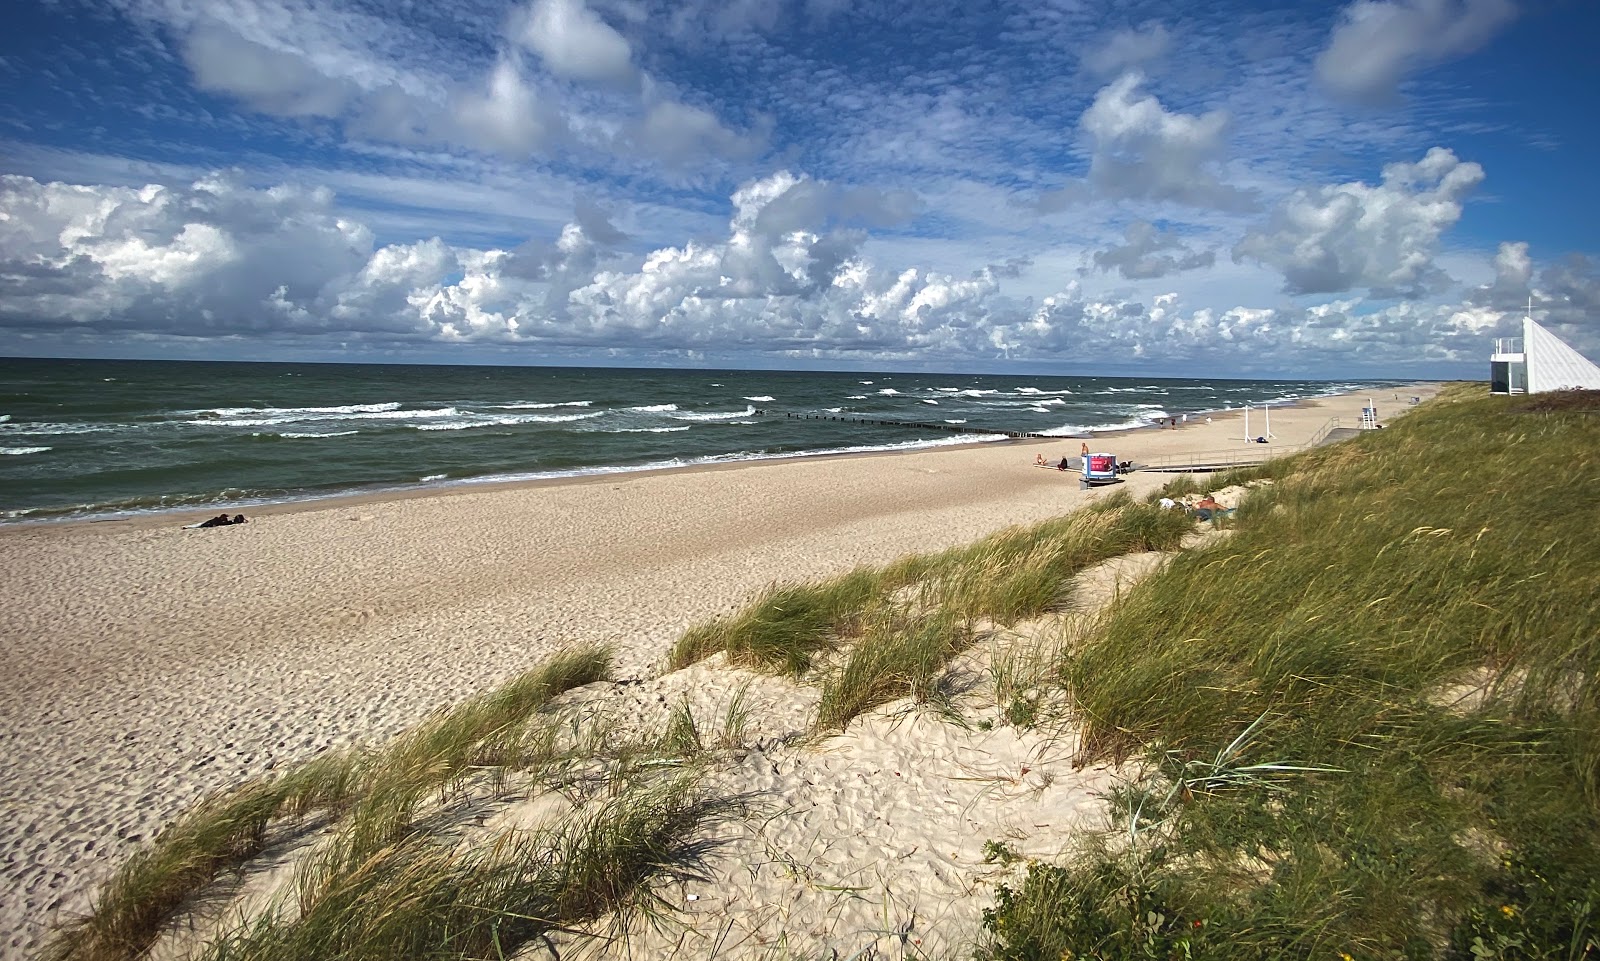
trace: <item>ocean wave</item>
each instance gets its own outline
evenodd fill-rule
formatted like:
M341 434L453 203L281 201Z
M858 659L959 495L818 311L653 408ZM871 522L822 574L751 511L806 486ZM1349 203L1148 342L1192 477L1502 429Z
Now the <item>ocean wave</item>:
M742 399L756 403L769 403L774 401L775 397L762 395L763 396L747 396Z
M899 395L901 392L893 388L883 388L876 392L878 395L889 395L887 396Z
M604 412L597 412L567 415L541 414L502 416L469 415L474 419L438 424L422 424L414 425L415 430L428 431L452 431L487 427L506 426L515 426L525 424L545 424L570 423L602 416Z
M998 390L994 389L973 389L964 389L957 392L958 396L973 398L977 398L1002 393Z
M662 433L687 431L691 429L688 425L682 426L671 426L640 428L613 428L600 430L599 433Z
M676 411L679 407L674 403L651 405L626 408L630 411L647 413Z
M11 419L11 415L7 414L0 414L0 423L8 423Z
M593 402L586 400L580 401L551 403L529 402L522 402L500 405L491 405L495 409L517 410L530 409L547 409L567 407L590 407Z
M868 399L868 395L849 395L846 399L857 400L863 400Z
M1050 437L1072 436L1102 432L1122 431L1150 427L1149 423L1142 418L1118 422L1094 424L1067 424L1041 431L1037 432Z
M47 422L24 422L17 423L0 423L0 436L17 437L64 435L111 432L120 429L116 426Z
M447 473L438 473L434 474L426 475L420 478L420 483L427 483L447 479L450 475Z
M1054 390L1047 390L1031 387L1019 387L1012 392L1024 395L1071 395L1075 392L1066 389Z
M674 413L670 415L673 419L703 422L728 421L753 416L757 411L753 406L748 406L743 411L733 412L688 412Z
M398 410L402 405L399 401L386 403L290 408L268 407L245 407L184 410L173 412L179 415L190 417L202 417L209 414L217 418L235 418L250 415L265 417L290 417L305 415L320 419L320 415L334 415L384 412Z
M830 413L843 413L843 407L836 407L834 408L824 408L823 411Z
M18 456L49 451L54 449L48 446L31 446L29 447L0 447L0 455Z
M368 405L385 408L380 410L334 412L330 409L315 413L309 412L317 409L306 408L304 412L262 417L232 417L217 419L202 419L190 420L185 423L198 426L245 427L270 427L284 424L329 421L366 420L406 420L455 417L460 415L456 407L406 410L392 409L385 405Z
M921 402L925 404L938 406L940 402L934 399L923 399Z
M324 432L306 432L284 431L266 435L292 439L309 438L329 438L355 435L361 432L355 430Z
M946 419L944 422L948 424L957 425L965 424L969 421L965 419Z
M1031 406L1026 408L1031 412L1043 414L1048 414L1049 412L1048 408L1037 406Z

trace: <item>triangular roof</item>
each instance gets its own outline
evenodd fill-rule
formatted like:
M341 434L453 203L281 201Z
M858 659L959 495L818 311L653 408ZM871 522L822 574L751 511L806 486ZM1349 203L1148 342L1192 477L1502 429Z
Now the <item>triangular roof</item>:
M1555 335L1526 316L1523 324L1524 348L1527 370L1527 393L1532 394L1568 388L1600 389L1600 367L1580 354Z

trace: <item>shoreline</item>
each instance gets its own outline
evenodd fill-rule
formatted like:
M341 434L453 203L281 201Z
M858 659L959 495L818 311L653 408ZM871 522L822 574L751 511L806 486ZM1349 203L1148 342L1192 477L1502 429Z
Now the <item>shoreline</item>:
M0 910L0 956L35 952L50 920L83 911L100 880L170 819L206 794L336 748L391 737L432 712L497 685L565 647L588 642L615 647L617 679L662 678L665 654L686 628L735 610L769 584L803 582L973 542L1004 528L1054 518L1122 490L1141 498L1165 485L1172 475L1139 471L1108 487L1080 490L1075 474L1035 469L1035 452L1078 455L1079 439L1063 438L727 464L418 494L293 503L255 512L246 526L182 530L179 515L113 521L10 525L0 529L0 574L10 591L0 611L0 783L0 883L15 894ZM1102 445L1135 462L1196 448L1245 449L1232 416L1173 429L1132 430ZM1356 417L1366 393L1319 398L1274 419L1281 441L1257 454L1295 450L1331 417Z
M1110 427L1048 437L1005 437L998 432L987 440L931 442L910 442L905 446L888 446L866 449L804 451L678 464L650 464L634 466L600 466L542 476L464 478L367 490L347 490L295 495L261 501L217 501L206 505L0 519L0 539L12 531L28 529L112 525L144 528L196 522L218 512L270 516L434 497L451 497L470 493L610 482L618 479L681 473L712 473L762 464L893 456L936 450L1039 445L1108 437L1117 438L1172 430L1160 423ZM1369 391L1345 391L1250 407L1283 411L1304 410L1325 401L1373 393ZM1206 423L1239 419L1244 407L1196 411L1193 424L1184 420L1176 430L1181 431ZM1441 382L1420 382L1389 386L1390 393L1422 390L1427 397L1437 392Z

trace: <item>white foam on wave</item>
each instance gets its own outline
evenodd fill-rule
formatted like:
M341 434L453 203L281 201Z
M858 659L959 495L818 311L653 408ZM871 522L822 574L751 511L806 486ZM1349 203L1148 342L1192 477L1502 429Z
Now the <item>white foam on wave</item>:
M11 415L7 414L0 414L0 423L8 423L11 419Z
M32 446L30 447L0 447L0 455L18 456L49 451L54 448L47 446Z
M923 399L921 402L925 404L938 406L940 402L934 399Z
M1049 409L1041 406L1031 406L1026 409L1032 412L1043 414L1049 413Z
M742 399L756 403L768 403L772 402L776 399L771 396L762 395L760 396L747 396Z
M863 400L868 399L868 395L849 395L846 399L857 400Z
M893 388L883 388L876 392L880 395L899 395L901 392Z
M286 431L267 435L293 439L308 438L327 438L349 436L359 434L358 430L348 430L346 431L324 432L304 432Z
M753 406L747 406L743 411L733 412L684 412L671 414L672 419L702 422L730 421L752 416L757 412Z
M1047 390L1031 387L1020 387L1015 389L1014 393L1026 395L1071 395L1075 392L1066 389L1054 390Z
M678 406L674 403L666 404L641 406L626 408L630 411L647 413L658 412L668 412L678 410Z
M459 484L499 483L587 476L597 476L725 463L804 458L846 454L909 450L1003 441L1010 439L1005 434L968 434L947 438L911 441L880 445L864 445L799 452L770 453L745 451L691 458L674 458L642 464L625 466L601 466L557 471L498 474L459 480Z
M966 424L968 421L965 419L946 419L944 422L949 424L956 425Z
M671 426L640 428L618 428L604 429L597 432L603 433L662 433L687 431L691 429L688 425L681 426Z
M452 431L487 427L506 426L515 426L525 424L546 424L569 423L600 417L604 412L596 412L566 415L542 414L499 416L469 415L472 419L439 424L422 424L414 425L416 430L427 431Z
M402 406L400 402L384 402L386 403L290 408L268 407L247 407L219 408L177 411L179 415L198 416L210 414L220 418L231 418L253 415L265 417L287 417L297 415L331 415L385 412L397 410Z
M976 398L998 394L1001 392L995 389L964 389L957 392L959 396L972 398Z
M0 436L40 436L65 435L110 432L117 430L116 426L46 422L32 422L6 423L0 422Z
M426 475L420 478L420 482L425 483L447 479L450 475L447 473L439 473L435 474Z
M445 418L459 416L459 411L454 407L407 410L393 409L399 405L368 405L379 409L356 411L306 408L297 413L287 413L261 417L227 417L219 419L200 419L190 420L185 423L198 426L246 427L268 427L285 424L326 421L359 420L404 420Z
M522 402L500 405L491 405L496 409L516 410L531 409L547 409L567 407L590 407L592 402L587 400L579 401L550 403L532 402Z

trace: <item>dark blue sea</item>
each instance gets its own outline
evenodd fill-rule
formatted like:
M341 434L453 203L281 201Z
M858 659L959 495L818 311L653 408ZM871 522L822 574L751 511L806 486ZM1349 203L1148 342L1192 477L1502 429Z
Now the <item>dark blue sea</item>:
M1307 398L1381 383L828 372L53 360L0 360L0 519L12 521L92 517L211 507L239 507L346 493L594 474L757 459L899 449L1003 439L1008 432L1070 436L1149 425L1161 418ZM893 420L929 427L866 425L857 420Z

